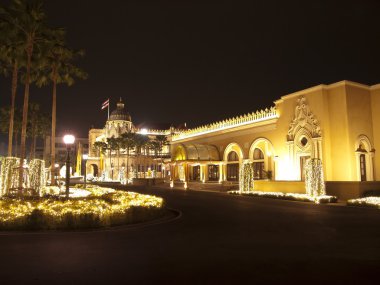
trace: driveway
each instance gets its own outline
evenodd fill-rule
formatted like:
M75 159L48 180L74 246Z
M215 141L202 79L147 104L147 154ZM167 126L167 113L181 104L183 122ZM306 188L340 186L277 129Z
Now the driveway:
M249 197L234 196L223 193L160 189L142 190L145 193L154 193L165 198L168 207L180 210L182 214L180 218L169 222L148 226L124 227L108 230L76 232L62 232L23 234L0 234L0 284L192 284L311 284L378 284L380 261L380 210L306 203Z

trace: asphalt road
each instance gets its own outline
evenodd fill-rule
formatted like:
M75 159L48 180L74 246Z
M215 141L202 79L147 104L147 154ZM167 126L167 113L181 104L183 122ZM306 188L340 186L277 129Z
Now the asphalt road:
M169 207L181 210L182 216L174 221L148 226L84 232L17 234L0 234L0 284L185 284L363 284L379 284L380 254L380 210L305 203L258 198L233 196L226 194L176 190L149 190L165 198Z

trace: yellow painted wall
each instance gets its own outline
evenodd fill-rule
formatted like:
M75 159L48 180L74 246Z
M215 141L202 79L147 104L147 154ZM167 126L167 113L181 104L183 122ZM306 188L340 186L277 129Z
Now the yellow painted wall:
M273 156L276 156L276 167L277 173L276 179L287 180L293 180L294 170L289 167L287 140L287 135L290 123L294 118L298 99L304 96L311 111L319 122L322 133L322 152L325 180L332 181L357 181L357 163L355 153L355 143L359 135L364 134L374 143L376 149L380 149L380 86L370 92L369 87L351 82L344 81L333 84L317 86L285 96L275 102L279 117L277 121L271 124L242 130L238 128L233 132L222 132L195 137L184 141L174 142L172 150L179 143L194 143L216 145L222 159L226 148L231 143L237 143L242 149L244 159L248 159L250 148L253 142L259 138L269 139L274 148ZM380 175L380 157L376 154L375 167L377 174L377 180Z
M377 85L371 92L372 114L373 129L374 147L376 151L375 154L375 180L379 181L380 179L380 85Z
M371 96L370 91L365 89L354 86L347 86L347 105L348 127L349 137L348 141L349 145L349 154L351 169L351 173L350 180L355 181L359 181L360 179L357 174L358 164L356 160L355 151L355 143L360 135L364 135L368 137L373 145L373 132L372 119L371 100Z

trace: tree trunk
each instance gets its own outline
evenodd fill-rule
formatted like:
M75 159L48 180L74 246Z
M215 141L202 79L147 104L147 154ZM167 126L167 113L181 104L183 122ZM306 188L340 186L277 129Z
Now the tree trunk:
M15 132L15 157L18 157L18 149L19 151L18 147L19 143L18 145L19 140L18 142L19 133L17 132Z
M23 165L26 153L26 136L27 126L28 114L29 96L30 78L31 60L33 49L33 43L31 38L29 38L27 48L27 63L26 74L25 87L23 107L22 129L21 130L21 146L20 157L19 180L19 195L22 196L23 192Z
M56 130L56 92L57 78L57 74L55 70L54 69L53 88L52 109L52 122L51 143L51 185L55 185L55 171L56 173L55 164L55 150Z
M119 177L120 171L119 159L120 155L120 150L118 147L117 152L117 168L118 166L117 174Z
M111 149L109 149L109 153L110 167L110 172L111 176L110 174L111 180L113 180L113 171L112 160L112 156Z
M11 101L10 119L9 123L9 127L8 146L8 156L10 157L12 156L13 138L14 121L15 103L16 93L17 89L18 73L18 65L16 61L13 66L12 80Z
M127 147L127 182L129 179L129 147Z
M34 120L32 127L31 140L30 155L30 159L34 159L35 157L35 149L36 139L35 122Z

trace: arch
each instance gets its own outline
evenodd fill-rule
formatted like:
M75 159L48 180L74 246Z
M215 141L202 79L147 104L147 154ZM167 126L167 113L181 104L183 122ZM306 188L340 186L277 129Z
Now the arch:
M235 182L239 181L239 173L240 167L244 158L243 152L242 149L239 144L238 144L234 142L229 144L226 148L224 152L223 159L225 163L223 167L224 171L223 170L224 174L223 180L231 181Z
M356 166L357 180L360 181L374 181L374 175L373 160L375 151L370 140L366 135L360 134L356 140L355 145Z
M179 161L186 160L187 158L187 152L185 147L182 144L177 146L174 152L174 159L175 161Z
M198 161L218 161L220 160L219 155L219 153L216 147L212 145L192 144L182 144L178 145L174 152L174 160L177 161L189 160Z
M91 167L92 172L91 172L94 177L98 177L99 172L98 167L98 165L96 164L92 164L90 165Z
M244 157L242 149L239 144L232 142L234 143L230 143L226 148L224 152L223 159L224 161L228 161L228 156L231 151L233 151L237 153L239 160L239 162L243 162L241 161L245 158Z
M267 139L263 137L261 137L254 140L254 141L251 145L249 152L249 159L251 159L253 160L254 149L257 148L261 150L264 154L264 156L276 156L274 148L271 142Z
M275 178L275 163L274 158L276 154L273 146L271 142L267 139L263 137L255 139L250 148L249 153L249 158L253 163L254 171L254 175L255 179L270 179ZM255 156L255 152L257 155L261 151L260 157Z

